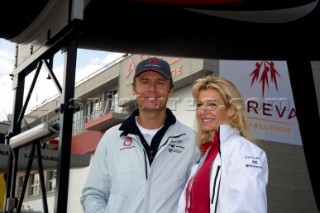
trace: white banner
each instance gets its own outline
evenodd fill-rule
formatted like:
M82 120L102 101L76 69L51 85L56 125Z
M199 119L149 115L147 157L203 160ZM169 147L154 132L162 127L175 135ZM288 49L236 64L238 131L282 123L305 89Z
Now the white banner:
M245 105L254 137L258 139L297 145L302 145L302 142L296 114L296 110L293 98L291 86L288 71L287 63L284 61L238 61L220 60L220 67L219 71L221 76L225 77L234 82L241 94Z

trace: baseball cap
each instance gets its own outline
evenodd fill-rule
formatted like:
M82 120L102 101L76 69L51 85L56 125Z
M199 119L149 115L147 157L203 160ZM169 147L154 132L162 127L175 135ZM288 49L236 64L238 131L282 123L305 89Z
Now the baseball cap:
M140 74L146 71L153 71L157 72L167 79L170 80L171 85L173 85L171 70L169 63L162 59L156 57L152 57L143 60L138 64L135 71L134 78L136 77Z

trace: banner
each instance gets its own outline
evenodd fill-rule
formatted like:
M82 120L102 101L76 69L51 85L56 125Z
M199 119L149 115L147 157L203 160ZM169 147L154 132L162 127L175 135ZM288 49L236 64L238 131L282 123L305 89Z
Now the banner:
M296 115L296 110L293 97L287 64L285 61L242 61L220 60L220 76L225 77L234 82L243 97L243 102L249 118L249 121L254 137L258 139L297 145L302 145L302 142L299 127Z

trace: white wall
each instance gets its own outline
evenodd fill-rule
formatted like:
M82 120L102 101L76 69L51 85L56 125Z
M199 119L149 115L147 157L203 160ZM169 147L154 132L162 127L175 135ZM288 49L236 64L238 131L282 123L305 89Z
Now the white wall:
M83 213L82 207L80 202L81 192L87 177L89 167L84 167L86 168L74 168L70 170L69 179L68 203L67 210L68 213ZM39 212L43 212L43 205L41 195L39 197L34 199L35 200L28 200L23 202L22 210L26 211L31 210ZM47 193L47 199L48 209L49 213L54 213L55 197L55 192L49 193L51 192Z
M72 169L70 171L69 192L68 197L68 205L67 212L70 213L83 213L83 210L80 201L80 199L82 192L83 187L87 178L89 167L84 167L86 168Z
M181 89L176 90L171 98L168 102L167 107L171 109L173 113L176 117L179 120L183 123L192 128L194 128L194 124L195 114L193 103L193 99L191 91L192 85L188 85L188 86L180 88Z

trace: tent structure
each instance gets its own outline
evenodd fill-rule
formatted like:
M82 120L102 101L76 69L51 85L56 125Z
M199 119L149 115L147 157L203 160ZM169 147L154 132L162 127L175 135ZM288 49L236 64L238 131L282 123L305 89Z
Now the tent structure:
M289 72L301 135L310 177L317 206L320 211L320 176L318 164L319 160L318 150L319 144L313 136L320 129L319 108L315 86L320 80L314 79L312 74L311 61L320 61L320 33L318 29L320 18L320 9L319 0L263 0L259 1L241 0L124 0L111 1L105 0L47 0L21 1L14 0L1 3L0 12L0 37L8 40L17 43L16 65L12 73L15 95L11 136L19 135L21 128L21 123L28 99L23 104L24 78L43 64L47 66L50 75L55 79L52 69L53 54L62 49L66 51L66 62L64 76L64 85L55 82L62 94L64 102L60 107L61 117L59 153L59 159L65 162L70 160L70 148L72 121L72 103L68 102L73 98L74 92L75 60L76 61L77 48L138 54L138 53L174 56L239 60L287 60ZM58 162L57 193L56 212L66 212L67 194L69 169ZM15 165L8 173L8 185L14 181ZM7 197L11 197L13 192L8 189ZM14 148L14 152L18 152L18 148Z

